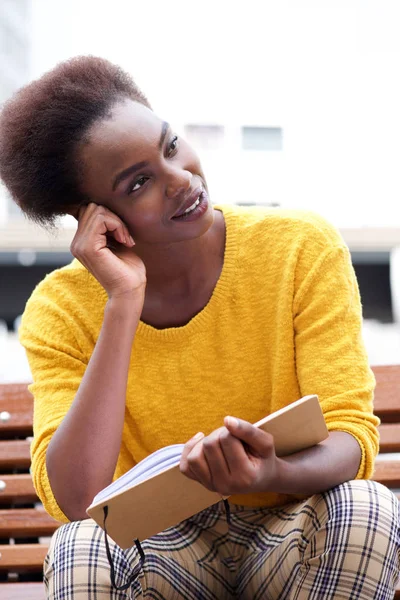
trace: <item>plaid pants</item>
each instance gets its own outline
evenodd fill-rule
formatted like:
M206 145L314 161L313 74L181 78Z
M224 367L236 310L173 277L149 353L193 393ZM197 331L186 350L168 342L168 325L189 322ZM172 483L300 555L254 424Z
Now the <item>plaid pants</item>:
M303 501L272 509L247 507L231 505L231 520L228 526L223 502L217 504L142 543L146 561L127 591L118 591L110 584L110 568L105 551L104 532L91 520L74 522L63 526L54 534L44 570L48 598L52 600L94 600L138 598L162 600L226 600L236 598L243 600L308 600L351 599L386 600L392 598L399 574L400 548L399 504L395 496L383 486L374 482L358 480L340 485L324 493L315 495ZM110 541L117 585L122 585L138 567L139 559L136 547L123 551Z

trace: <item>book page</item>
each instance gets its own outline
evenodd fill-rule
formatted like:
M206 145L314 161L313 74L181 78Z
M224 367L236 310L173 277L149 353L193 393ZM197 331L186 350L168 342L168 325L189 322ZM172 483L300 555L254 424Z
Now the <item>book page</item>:
M93 500L93 504L106 500L111 496L117 492L121 492L135 484L135 485L144 480L149 478L172 466L179 464L184 446L184 444L174 444L160 449L151 454L136 465L119 478L98 493Z

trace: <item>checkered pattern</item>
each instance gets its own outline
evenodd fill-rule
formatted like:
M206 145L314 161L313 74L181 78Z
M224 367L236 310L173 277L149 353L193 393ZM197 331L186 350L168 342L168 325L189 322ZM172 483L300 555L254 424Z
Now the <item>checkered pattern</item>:
M224 505L220 503L144 542L142 546L146 556L145 564L129 589L123 592L111 587L110 569L105 550L103 532L91 519L62 526L54 535L45 564L45 581L50 600L96 600L137 598L160 600L226 600L236 598L243 600L353 600L357 599L386 600L393 598L395 586L399 573L400 554L399 505L393 494L380 484L360 480L343 484L325 493L312 496L308 500L273 509L231 506L231 524L227 523ZM123 551L111 542L117 585L123 585L138 567L139 559L136 548Z

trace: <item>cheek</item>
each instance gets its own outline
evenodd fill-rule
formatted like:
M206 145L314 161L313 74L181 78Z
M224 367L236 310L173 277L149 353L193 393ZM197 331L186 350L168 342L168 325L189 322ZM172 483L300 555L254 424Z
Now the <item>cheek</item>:
M160 213L160 208L157 195L150 194L143 194L141 197L131 201L129 200L120 212L119 217L125 222L133 237L139 239L155 226L160 226L162 217Z
M202 172L201 162L199 157L192 147L184 140L182 143L181 151L183 158L183 162L185 162L187 168L189 168L195 172Z

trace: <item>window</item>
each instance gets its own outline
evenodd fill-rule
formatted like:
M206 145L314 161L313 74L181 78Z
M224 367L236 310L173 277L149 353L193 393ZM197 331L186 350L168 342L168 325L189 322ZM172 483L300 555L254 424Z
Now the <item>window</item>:
M278 151L282 150L283 145L282 134L282 129L278 127L266 127L244 126L242 129L242 148L245 150Z
M184 131L187 141L195 147L202 150L213 150L222 148L224 143L224 127L220 125L187 124L184 128Z

